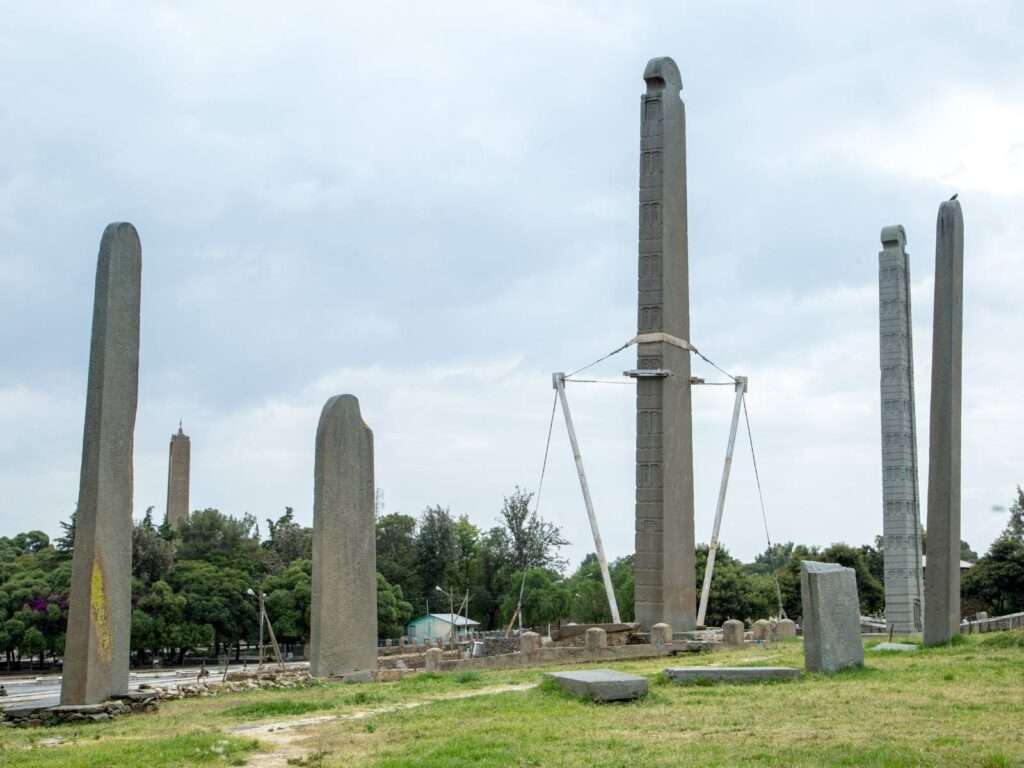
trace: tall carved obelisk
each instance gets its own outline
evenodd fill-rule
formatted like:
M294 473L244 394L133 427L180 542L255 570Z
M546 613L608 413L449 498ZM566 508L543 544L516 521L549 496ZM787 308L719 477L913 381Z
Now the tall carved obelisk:
M133 478L133 439L137 405L139 349L141 273L141 245L135 228L129 223L111 223L104 231L100 246L96 276L82 456L61 695L61 704L91 704L128 692L131 619L131 578Z
M881 411L883 478L883 529L885 613L887 623L895 632L904 634L921 631L923 619L923 591L913 358L909 257L906 251L906 236L903 226L885 226L880 233L883 250L879 252Z
M169 525L176 528L188 519L189 511L190 459L190 438L183 433L182 426L179 422L179 431L171 437L169 449L168 482L166 517Z
M959 201L952 199L941 204L937 216L929 453L926 586L924 644L931 645L946 643L960 631L961 449L962 343L964 222Z
M641 146L639 196L639 268L638 335L663 334L660 339L638 343L636 482L635 618L646 629L662 621L678 632L695 628L696 594L691 386L689 352L677 342L689 340L689 304L685 137L685 111L680 95L682 84L678 67L671 58L659 58L649 61L644 73L647 89L641 100Z

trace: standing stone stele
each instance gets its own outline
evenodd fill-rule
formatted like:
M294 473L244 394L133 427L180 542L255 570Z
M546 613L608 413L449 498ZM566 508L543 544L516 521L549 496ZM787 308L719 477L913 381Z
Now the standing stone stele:
M672 645L673 641L673 630L671 626L665 623L657 623L651 629L651 643L657 647L663 647Z
M862 666L864 655L860 631L860 611L855 570L835 564L803 560L801 567L801 587L805 665L806 671L830 673L849 667Z
M375 542L375 503L372 432L362 420L358 400L349 394L328 399L322 411L316 435L311 629L311 674L315 677L344 676L359 672L371 672L377 669L377 604Z
M922 626L923 594L914 381L909 257L906 251L906 236L903 226L895 225L881 229L882 249L879 256L880 369L883 484L883 532L885 611L886 621L894 632L903 634L920 631Z
M169 525L177 529L189 517L190 453L190 438L183 433L181 423L178 430L171 438L169 449L168 478L166 517Z
M424 671L429 672L435 672L440 671L441 666L441 662L443 658L443 651L439 648L430 648L425 652L424 663Z
M585 650L589 652L599 652L607 649L607 633L603 628L597 627L591 627L586 630L585 637Z
M745 627L742 621L734 619L730 619L722 624L723 644L731 646L740 646L744 645L745 639Z
M520 636L520 653L525 656L532 656L538 654L541 648L541 640L539 634L531 631L525 631Z
M635 585L636 619L645 630L660 622L669 623L675 631L689 631L696 627L696 574L695 561L692 417L689 351L665 338L638 343L638 370L668 371L670 375L637 378ZM643 73L648 88L641 98L641 142L639 204L638 335L662 333L686 343L690 335L687 227L685 112L680 95L682 84L678 67L671 58L653 58Z
M766 641L770 639L770 622L766 619L759 619L752 624L752 639L755 641Z
M141 246L137 232L130 223L112 223L105 229L100 245L96 277L81 469L61 695L62 705L94 704L128 691L131 618L131 580L134 429L137 409L141 286Z
M775 634L776 639L781 640L796 638L796 623L789 618L779 620L776 625Z
M926 589L924 643L929 646L948 642L959 630L960 614L961 465L962 332L964 223L959 201L951 200L940 204L937 218L929 450L929 480L928 485Z

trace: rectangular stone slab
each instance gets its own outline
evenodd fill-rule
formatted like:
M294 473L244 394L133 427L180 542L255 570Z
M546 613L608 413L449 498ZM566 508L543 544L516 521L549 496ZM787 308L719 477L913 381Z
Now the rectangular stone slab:
M918 646L914 644L891 642L883 642L869 649L874 652L914 652L918 651Z
M685 667L664 669L665 674L674 682L681 683L704 681L741 683L771 680L779 680L794 679L800 676L800 670L796 668L784 667Z
M648 682L644 677L603 669L551 673L545 676L556 681L562 689L574 695L600 702L637 699L646 695L648 691Z

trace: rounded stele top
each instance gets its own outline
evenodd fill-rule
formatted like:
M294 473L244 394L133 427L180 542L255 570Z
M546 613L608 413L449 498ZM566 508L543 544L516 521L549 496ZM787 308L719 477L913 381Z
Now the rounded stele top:
M679 69L675 61L670 57L658 57L650 60L646 65L643 77L648 86L648 92L657 91L668 89L677 92L681 91L683 86Z
M880 238L883 245L894 243L898 245L905 245L907 241L904 227L898 224L886 226L882 228Z

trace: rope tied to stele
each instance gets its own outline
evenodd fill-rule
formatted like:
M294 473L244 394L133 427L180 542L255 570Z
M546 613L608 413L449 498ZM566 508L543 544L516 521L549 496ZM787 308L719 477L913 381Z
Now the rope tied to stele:
M736 382L736 377L726 371L711 360L698 349L688 341L664 332L650 332L636 335L625 343L599 358L588 364L567 374L566 380L606 360L636 344L651 343L665 343L693 353L734 382Z

